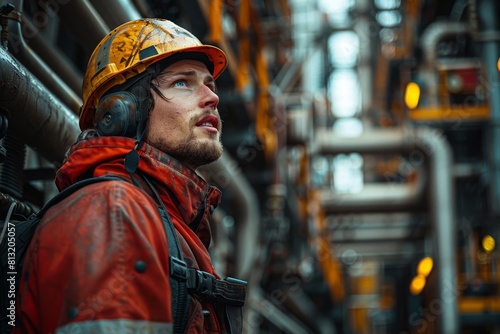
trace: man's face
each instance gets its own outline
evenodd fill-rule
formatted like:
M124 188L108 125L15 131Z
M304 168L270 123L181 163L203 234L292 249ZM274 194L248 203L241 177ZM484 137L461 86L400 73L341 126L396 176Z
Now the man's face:
M158 88L163 97L152 89L154 107L150 113L146 137L146 141L153 146L171 155L192 169L216 160L221 156L223 149L221 142L221 122L217 107L219 99L215 92L215 83L213 77L203 63L195 60L181 60L165 68L158 77L154 79L152 84Z

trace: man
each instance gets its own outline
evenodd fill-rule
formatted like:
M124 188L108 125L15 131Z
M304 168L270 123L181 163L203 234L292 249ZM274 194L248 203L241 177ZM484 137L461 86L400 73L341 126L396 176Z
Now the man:
M106 36L91 55L83 84L83 105L80 116L81 136L56 174L56 185L61 190L83 179L114 175L120 179L90 184L76 191L46 213L32 241L25 263L18 301L18 323L13 333L169 333L181 330L190 333L241 332L241 314L206 292L206 283L217 277L207 250L210 240L209 216L220 200L220 191L206 183L195 171L198 166L212 162L222 156L221 121L217 110L218 100L214 82L226 66L226 57L219 48L204 45L189 32L169 21L157 19L143 19L123 24ZM187 284L190 293L186 311L179 311L176 305L182 301L176 275L186 271L185 266L193 269ZM172 257L173 242L165 234L169 226L161 216L158 207L166 208L180 246L183 261ZM224 289L238 287L225 281L216 280ZM193 281L203 281L204 286L188 286ZM179 315L187 319L179 323Z

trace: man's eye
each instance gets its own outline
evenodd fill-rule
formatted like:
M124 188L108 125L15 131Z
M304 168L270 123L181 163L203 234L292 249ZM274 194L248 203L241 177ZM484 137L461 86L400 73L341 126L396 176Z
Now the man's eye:
M184 80L179 80L175 82L174 82L172 86L175 87L186 87L187 85L186 81Z

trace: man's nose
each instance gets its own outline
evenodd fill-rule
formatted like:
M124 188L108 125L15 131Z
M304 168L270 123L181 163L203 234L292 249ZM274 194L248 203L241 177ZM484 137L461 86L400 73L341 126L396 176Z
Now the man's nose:
M218 96L213 90L208 87L204 85L200 88L201 90L202 98L201 102L203 107L211 106L214 109L216 109L219 101L219 97Z

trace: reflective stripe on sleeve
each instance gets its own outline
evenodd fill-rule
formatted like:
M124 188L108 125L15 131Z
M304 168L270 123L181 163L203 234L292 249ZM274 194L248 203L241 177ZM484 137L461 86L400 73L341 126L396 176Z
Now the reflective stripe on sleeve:
M57 329L56 334L64 334L109 333L128 333L169 334L173 332L171 323L152 322L140 320L120 319L114 320L107 320L87 321L70 323Z

